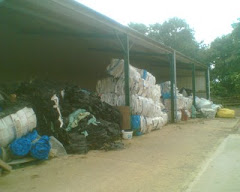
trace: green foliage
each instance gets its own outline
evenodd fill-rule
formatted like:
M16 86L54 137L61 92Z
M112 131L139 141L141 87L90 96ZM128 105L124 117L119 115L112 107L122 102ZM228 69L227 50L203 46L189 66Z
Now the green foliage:
M129 27L145 35L147 35L148 31L148 27L145 25L141 23L134 23L132 22L128 24Z
M240 95L240 22L233 24L233 31L229 34L216 39L212 42L209 50L208 51L208 58L209 62L213 63L214 67L211 72L211 78L212 82L213 94L217 96L227 96Z
M162 23L163 24L157 23L148 26L143 24L135 23L130 23L129 26L130 27L151 38L166 45L171 47L176 50L182 53L203 63L209 64L210 63L212 64L211 75L211 86L212 94L218 96L229 96L240 95L240 17L236 23L232 24L233 30L230 34L217 38L211 43L210 47L206 46L201 42L197 42L194 36L194 30L190 28L186 21L178 18L172 18Z
M157 41L162 43L167 46L171 47L176 50L186 55L199 60L202 60L202 57L200 57L201 53L199 52L204 52L205 50L204 46L196 41L194 35L194 30L190 28L186 21L178 18L172 18L167 21L166 21L162 24L158 23L152 24L148 26L145 25L140 23L130 23L129 26L130 27L147 36Z

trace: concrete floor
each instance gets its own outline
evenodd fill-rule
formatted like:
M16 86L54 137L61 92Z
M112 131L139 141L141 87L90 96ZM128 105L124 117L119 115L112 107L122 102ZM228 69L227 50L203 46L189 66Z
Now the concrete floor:
M165 126L162 130L154 131L140 137L135 137L129 141L125 141L125 150L104 152L105 151L91 151L86 155L70 155L65 157L52 159L39 164L24 167L24 168L14 170L12 173L0 178L0 192L87 192L152 192L172 192L185 191L200 172L205 172L201 165L206 165L205 161L211 157L223 140L232 134L236 134L236 126L239 119L223 119L217 118L212 120L204 119L197 119ZM226 148L233 150L221 157L224 160L217 161L215 165L224 168L222 173L227 173L236 168L238 159L236 159L238 143L236 138L236 143L226 142ZM230 177L229 183L238 190L237 180L232 181ZM209 178L216 178L215 170L219 171L217 167L210 174ZM238 178L238 174L234 171L234 178ZM234 167L229 166L232 162L234 158ZM220 173L217 173L221 183ZM228 159L229 154L233 159ZM196 182L196 186L202 185ZM213 192L206 189L205 192ZM194 190L195 185L192 185Z
M218 148L213 156L207 161L205 165L187 191L188 192L240 192L240 134L235 134L233 135L229 135L221 144Z

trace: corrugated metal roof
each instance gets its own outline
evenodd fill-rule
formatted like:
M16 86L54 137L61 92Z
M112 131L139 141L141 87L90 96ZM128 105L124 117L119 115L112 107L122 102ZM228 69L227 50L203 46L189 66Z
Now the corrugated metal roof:
M134 30L115 21L110 18L103 15L75 1L71 0L10 0L2 2L2 6L12 10L20 12L24 14L33 16L41 19L44 21L50 22L58 25L62 27L61 33L69 34L69 29L73 30L75 35L82 35L82 37L96 34L101 35L106 35L106 37L110 37L119 34L128 34L130 41L134 43L143 48L150 50L154 53L165 54L169 54L173 52L173 49L153 40ZM188 64L194 64L200 68L206 69L207 66L188 57L177 51L176 52L176 57L177 61ZM58 33L53 30L52 33Z

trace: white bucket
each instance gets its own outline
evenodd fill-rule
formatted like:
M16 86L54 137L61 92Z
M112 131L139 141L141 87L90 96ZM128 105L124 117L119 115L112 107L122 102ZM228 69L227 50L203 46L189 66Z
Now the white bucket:
M128 140L132 139L133 131L126 131L122 130L122 135L123 139L128 139Z

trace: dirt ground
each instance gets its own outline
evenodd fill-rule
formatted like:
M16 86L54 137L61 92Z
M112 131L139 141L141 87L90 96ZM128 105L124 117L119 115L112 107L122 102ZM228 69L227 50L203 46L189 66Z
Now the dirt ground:
M3 192L91 192L123 192L127 191L132 192L170 192L185 191L200 169L204 162L214 151L224 138L231 134L236 132L238 128L238 118L232 119L221 119L217 118L212 120L204 119L197 119L175 124L170 124L161 129L125 142L125 149L118 151L112 151L108 152L100 151L91 151L86 155L71 155L46 161L40 164L14 170L12 173L0 178L0 191Z

